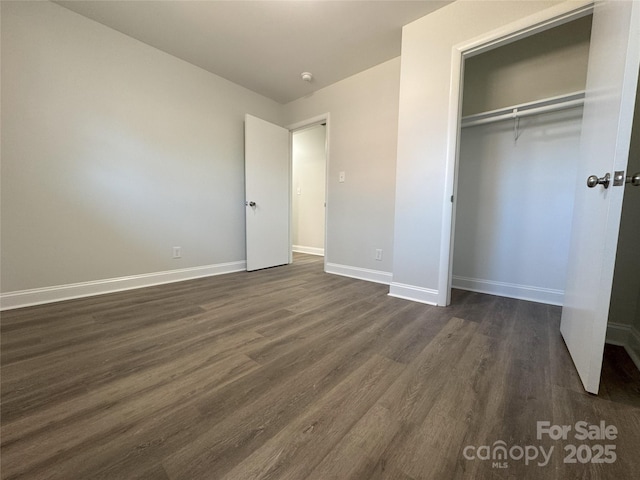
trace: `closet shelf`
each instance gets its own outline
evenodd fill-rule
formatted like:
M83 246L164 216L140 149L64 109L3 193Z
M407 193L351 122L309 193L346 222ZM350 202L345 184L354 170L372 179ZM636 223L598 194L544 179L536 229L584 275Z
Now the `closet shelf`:
M462 117L461 126L462 128L485 124L512 119L517 119L521 117L582 106L584 103L585 91L581 91L526 103Z

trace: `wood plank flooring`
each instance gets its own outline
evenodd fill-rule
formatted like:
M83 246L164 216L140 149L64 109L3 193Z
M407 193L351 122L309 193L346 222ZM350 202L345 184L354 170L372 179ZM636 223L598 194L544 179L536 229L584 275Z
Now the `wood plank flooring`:
M621 348L607 346L601 395L597 397L584 393L559 333L560 308L456 290L452 307L437 308L388 297L386 286L325 274L321 258L296 254L293 265L249 273L239 273L5 312L1 321L1 424L0 471L2 479L402 479L623 479L640 478L640 375ZM616 426L618 434L615 440L575 440L573 428L578 421ZM537 421L573 426L567 440L537 439ZM581 463L602 445L613 444L616 458L614 463ZM501 444L512 450L507 460L484 460L486 452ZM568 444L583 445L577 463L564 463ZM555 448L545 464L539 448ZM535 447L537 459L516 458L526 447L531 458Z

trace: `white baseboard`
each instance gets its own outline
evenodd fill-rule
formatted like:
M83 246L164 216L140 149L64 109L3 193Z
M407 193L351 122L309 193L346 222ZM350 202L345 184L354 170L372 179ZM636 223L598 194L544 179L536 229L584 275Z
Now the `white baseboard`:
M436 306L438 305L438 297L439 293L438 290L430 289L394 282L392 282L390 288L389 296L395 297Z
M554 305L563 306L564 291L560 290L536 287L488 280L456 276L452 276L452 288L454 288L488 294Z
M246 261L233 262L137 275L64 285L48 287L4 293L0 295L0 310L6 310L91 296L158 285L235 272L246 270Z
M638 369L640 370L640 331L637 329L632 327L629 331L628 342L625 347L627 352Z
M307 254L320 256L324 256L324 248L309 247L305 246L293 245L292 247L292 251L294 252Z
M380 271L349 266L330 263L325 264L325 272L348 277L387 285L391 284L392 274L388 272Z
M615 323L609 322L607 326L606 339L606 343L619 346L623 346L638 369L640 370L640 331L629 325Z
M629 325L625 325L611 322L608 322L607 326L606 337L606 343L621 346L627 346L631 328Z

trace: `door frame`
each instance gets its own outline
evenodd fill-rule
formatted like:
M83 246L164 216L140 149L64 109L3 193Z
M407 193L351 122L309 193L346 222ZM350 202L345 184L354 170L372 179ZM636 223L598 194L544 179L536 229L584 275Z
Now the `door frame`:
M464 77L464 63L465 59L550 29L591 14L594 9L594 0L582 0L562 3L482 35L473 39L454 46L452 52L451 82L448 118L445 181L445 195L443 203L443 226L442 231L438 287L438 305L450 306L453 272L453 253L455 229L456 202L450 199L457 199L458 175Z
M324 123L326 124L325 131L325 207L324 230L324 244L323 271L326 271L327 260L328 256L328 222L330 206L329 199L329 175L330 153L330 113L327 112L286 126L290 133L290 184L292 184L293 158L293 136L294 132L303 130ZM290 196L290 206L289 210L290 218L289 250L290 254L290 264L293 260L292 239L293 213L291 195Z

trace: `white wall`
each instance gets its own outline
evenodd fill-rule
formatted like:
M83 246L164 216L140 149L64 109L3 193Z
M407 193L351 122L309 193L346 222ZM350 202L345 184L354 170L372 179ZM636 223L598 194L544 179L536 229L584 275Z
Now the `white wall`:
M464 128L461 135L453 262L453 287L560 305L563 299L575 188L581 126L582 108L573 109L520 118L518 141L514 141L514 120Z
M393 268L395 284L416 287L418 294L437 292L444 192L446 135L451 46L557 2L456 2L404 28L403 55L284 106L271 101L49 2L2 2L2 292L233 262L244 260L244 235L242 117L246 112L286 126L330 111L327 260L341 272L389 283ZM183 246L183 259L171 259L172 246ZM382 262L373 259L377 248L384 250ZM338 183L339 171L346 172L346 183Z
M292 136L292 178L293 182L292 195L292 236L293 250L304 253L323 254L324 250L326 167L326 125L316 125L312 127L294 132Z
M330 118L328 125L329 150L328 155L327 238L326 253L327 271L346 274L388 283L391 276L394 215L395 165L397 138L398 93L400 60L396 58L360 73L284 106L286 124L293 124L329 112ZM375 249L383 249L383 261L375 261ZM345 171L345 183L339 183L340 171Z
M469 58L465 62L464 73L465 79L463 93L463 115L469 115L583 90L585 88L592 15L589 15L534 35Z
M2 292L7 292L229 262L244 261L244 231L243 117L245 112L280 123L281 105L49 2L2 2ZM182 246L183 258L172 260L172 246Z
M481 35L552 6L557 2L528 2L514 1L496 2L470 1L453 3L404 27L401 62L395 213L393 281L390 294L420 301L444 304L446 300L446 274L448 259L441 258L443 233L445 239L449 233L443 231L451 217L450 192L444 189L448 179L447 158L453 47L476 38Z

